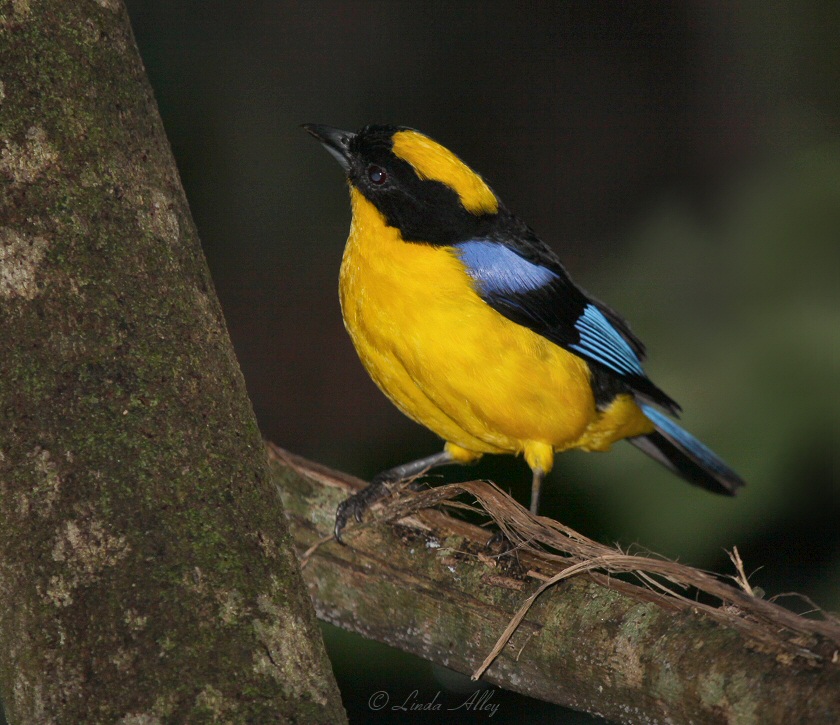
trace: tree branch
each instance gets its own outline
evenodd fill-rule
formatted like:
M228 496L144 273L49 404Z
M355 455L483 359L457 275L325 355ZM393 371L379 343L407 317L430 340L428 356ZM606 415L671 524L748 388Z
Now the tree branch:
M581 573L551 587L535 601L483 677L507 689L623 722L653 721L698 722L840 722L840 628L834 620L806 619L696 569L658 559L626 556L541 517L535 520L497 489L475 482L395 498L382 513L389 519L410 513L418 505L434 503L465 489L476 496L518 546L517 556L490 557L486 548L488 532L437 511L423 511L392 526L377 522L347 529L345 548L330 540L312 548L331 532L336 504L362 483L269 446L271 462L299 553L309 550L303 573L320 618L464 673L475 673L529 595L573 563L581 567L600 557L601 571L633 571L651 586L639 586L599 573ZM687 583L723 601L721 608L698 603L672 590Z

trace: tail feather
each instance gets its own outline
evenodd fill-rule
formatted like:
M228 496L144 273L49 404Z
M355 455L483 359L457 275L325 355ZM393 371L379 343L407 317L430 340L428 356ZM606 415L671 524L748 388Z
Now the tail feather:
M649 405L641 404L641 409L656 427L655 432L626 440L658 461L689 482L723 495L733 495L746 483L716 455L707 447L684 430L668 417Z

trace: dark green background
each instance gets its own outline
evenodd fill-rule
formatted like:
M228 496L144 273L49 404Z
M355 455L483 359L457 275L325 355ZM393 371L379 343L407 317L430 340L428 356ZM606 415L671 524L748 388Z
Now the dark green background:
M840 609L840 488L838 480L840 328L840 4L832 2L718 3L320 2L188 0L128 0L134 28L158 100L263 433L285 448L362 476L437 450L438 440L398 414L367 378L342 328L336 293L337 272L350 218L339 167L297 125L310 121L349 128L382 121L417 127L456 151L560 254L578 283L625 314L649 348L648 374L685 407L684 424L723 456L749 483L737 500L722 499L686 485L623 443L608 455L564 454L545 486L544 510L596 539L651 550L700 566L731 572L724 550L737 545L755 584L770 595L799 590L827 609ZM417 687L419 702L429 702L439 688L446 707L465 699L430 675L431 668L328 628L328 642L352 720L440 722L442 714L371 712L365 704L374 691L387 690L400 703ZM496 693L499 710L491 722L589 721L512 695ZM464 474L491 477L525 501L530 477L523 462L498 458ZM487 714L452 712L452 722L487 721ZM812 608L807 602L788 600L798 612Z

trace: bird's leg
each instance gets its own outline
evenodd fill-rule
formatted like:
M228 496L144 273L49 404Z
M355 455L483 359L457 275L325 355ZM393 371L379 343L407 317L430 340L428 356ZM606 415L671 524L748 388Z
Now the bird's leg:
M546 474L546 472L536 467L533 471L532 485L530 507L530 512L534 515L538 515L538 510L541 486Z
M358 522L362 521L363 513L375 502L391 493L391 486L398 481L415 476L433 468L454 463L459 463L447 449L439 453L394 467L375 476L367 487L343 501L337 508L334 532L336 539L342 544L341 533L351 517Z

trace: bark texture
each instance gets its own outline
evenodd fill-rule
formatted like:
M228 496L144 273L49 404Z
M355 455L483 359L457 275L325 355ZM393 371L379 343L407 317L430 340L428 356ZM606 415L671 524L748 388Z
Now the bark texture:
M0 690L11 723L342 722L345 716L269 476L263 447L123 4L118 0L7 0L0 3L0 516Z
M728 626L698 609L691 601L663 596L656 591L595 574L582 574L553 586L538 599L484 678L504 688L625 723L840 723L840 627L830 621L819 623L820 633L804 634L786 642L751 635L749 630ZM475 672L524 601L552 572L550 563L523 554L518 565L489 557L485 546L489 532L432 510L394 525L378 523L345 530L346 547L329 540L308 553L303 573L320 618L469 675ZM361 483L273 448L273 465L298 551L305 551L331 532L336 504Z

